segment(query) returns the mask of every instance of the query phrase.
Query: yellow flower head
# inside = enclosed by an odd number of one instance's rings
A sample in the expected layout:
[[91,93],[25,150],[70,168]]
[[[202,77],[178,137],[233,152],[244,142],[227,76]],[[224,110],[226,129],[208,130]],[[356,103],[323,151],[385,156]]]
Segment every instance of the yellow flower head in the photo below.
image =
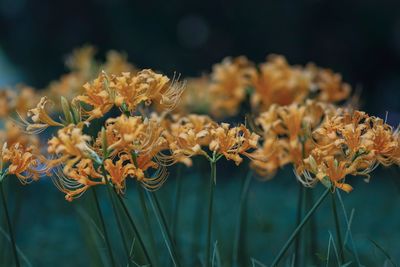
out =
[[37,180],[41,176],[47,172],[46,168],[41,166],[43,163],[43,157],[39,155],[36,149],[32,146],[26,147],[18,143],[9,146],[5,142],[0,152],[1,158],[1,168],[2,175],[5,167],[7,168],[5,174],[11,174],[15,175],[20,180],[22,184],[27,184],[33,180]]
[[209,149],[219,155],[224,155],[226,159],[234,161],[237,166],[242,162],[242,155],[250,157],[249,150],[256,149],[258,143],[259,137],[256,133],[252,133],[243,125],[235,127],[230,127],[230,125],[226,123],[222,123],[217,127],[211,130],[211,141],[209,145]]
[[303,71],[300,67],[291,67],[283,56],[271,55],[266,63],[261,64],[259,73],[253,78],[252,84],[255,88],[255,92],[252,96],[252,103],[254,107],[261,106],[261,110],[266,110],[271,104],[286,105],[294,103],[301,103],[309,93],[309,90],[311,86],[311,77],[305,73]]
[[[119,193],[123,193],[125,189],[126,179],[131,178],[136,180],[141,183],[144,187],[150,190],[155,190],[159,188],[165,181],[167,177],[167,173],[165,167],[160,165],[154,161],[150,155],[137,155],[133,153],[131,155],[123,153],[124,154],[120,154],[118,159],[107,159],[105,162],[105,170],[107,171],[108,179],[114,186]],[[149,169],[153,169],[156,170],[152,177],[146,174]]]
[[225,58],[221,63],[214,65],[211,75],[210,96],[213,102],[212,101],[211,111],[215,116],[234,115],[239,111],[240,105],[246,97],[246,89],[251,85],[251,78],[255,72],[255,71],[251,63],[244,57],[239,57],[237,58]]
[[[116,118],[111,118],[106,121],[105,131],[109,152],[110,150],[110,156],[115,156],[122,152],[130,153],[134,152],[138,154],[145,154],[149,153],[153,155],[158,153],[163,147],[165,141],[162,135],[163,129],[155,119],[144,119],[140,116],[128,117],[124,114]],[[96,146],[100,146],[102,142],[100,136],[96,142]]]
[[312,93],[316,94],[316,99],[323,102],[332,103],[336,103],[340,101],[344,100],[348,98],[351,92],[351,87],[347,83],[343,83],[341,75],[333,72],[332,70],[328,69],[319,68],[312,64],[308,64],[305,69],[305,72],[309,74],[313,79],[313,85],[311,88]]
[[65,193],[65,200],[71,201],[76,198],[80,197],[86,190],[93,186],[105,184],[103,177],[94,167],[94,163],[91,159],[85,158],[80,160],[70,168],[61,171],[58,169],[55,173],[56,177],[52,177],[53,181],[56,186],[61,192]]
[[175,78],[170,83],[169,77],[156,73],[149,69],[146,69],[139,72],[135,75],[131,75],[130,73],[123,73],[119,76],[114,77],[109,86],[114,90],[116,95],[115,100],[115,104],[120,107],[126,105],[127,109],[131,112],[135,111],[139,104],[144,103],[149,106],[154,100],[158,104],[167,109],[173,109],[177,103],[178,100],[183,91],[184,86],[178,82]]
[[[255,123],[261,127],[263,134],[263,146],[259,148],[252,154],[254,158],[251,166],[255,168],[258,174],[269,178],[275,173],[276,169],[290,163],[294,165],[297,173],[301,173],[304,168],[303,159],[308,156],[314,146],[314,142],[311,137],[311,131],[317,128],[323,120],[326,115],[334,112],[334,106],[310,100],[303,104],[293,104],[286,106],[271,105],[267,111],[260,114]],[[274,151],[272,155],[270,151]]]
[[372,117],[365,113],[360,111],[339,110],[336,115],[329,116],[318,129],[314,130],[312,134],[315,145],[310,154],[304,161],[305,165],[305,170],[302,177],[298,176],[305,185],[313,185],[316,181],[320,181],[328,186],[332,185],[348,192],[353,188],[344,182],[347,175],[363,175],[369,178],[369,173],[372,171],[380,164],[387,166],[396,162],[396,149],[398,149],[397,133],[388,125],[378,118]]
[[74,102],[79,101],[91,107],[90,110],[84,109],[85,113],[89,116],[86,121],[90,121],[103,116],[114,106],[113,96],[108,84],[109,83],[107,75],[104,71],[98,77],[91,82],[83,85],[84,91],[84,95],[79,95],[75,97]]
[[48,142],[48,154],[58,157],[57,158],[49,161],[49,166],[54,167],[64,163],[64,173],[68,173],[69,170],[79,161],[83,158],[93,158],[99,160],[97,155],[89,144],[91,137],[82,133],[82,129],[74,125],[70,125],[64,128],[63,128],[58,131],[57,136],[52,137]]
[[20,119],[22,124],[28,133],[32,133],[36,134],[40,133],[46,129],[50,126],[63,127],[63,124],[56,121],[51,118],[46,109],[46,104],[50,103],[47,97],[43,96],[40,100],[36,107],[28,110],[27,115],[28,119],[25,119],[20,116]]
[[184,117],[175,116],[172,121],[168,122],[167,128],[168,130],[164,132],[165,137],[168,141],[170,149],[172,152],[172,157],[174,162],[181,162],[188,166],[192,166],[192,161],[190,158],[196,155],[206,155],[206,153],[203,149],[203,147],[208,145],[211,141],[211,129],[215,128],[217,125],[209,116],[191,114]]

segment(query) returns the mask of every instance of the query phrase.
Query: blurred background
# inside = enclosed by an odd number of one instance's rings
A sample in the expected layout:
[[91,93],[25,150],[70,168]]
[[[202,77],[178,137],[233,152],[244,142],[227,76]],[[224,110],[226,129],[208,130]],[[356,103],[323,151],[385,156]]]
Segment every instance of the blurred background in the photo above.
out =
[[[372,114],[383,117],[389,111],[388,122],[396,126],[400,119],[400,1],[381,0],[337,1],[308,0],[304,1],[285,0],[279,1],[207,1],[154,1],[94,0],[90,1],[64,0],[0,0],[0,86],[13,85],[21,82],[40,89],[67,71],[64,64],[65,57],[75,48],[84,44],[92,44],[98,48],[100,57],[110,49],[126,52],[129,61],[141,68],[152,68],[170,74],[176,71],[187,77],[210,71],[212,65],[227,56],[245,55],[257,63],[264,61],[268,54],[275,53],[285,55],[291,64],[305,64],[311,61],[342,74],[345,81],[361,91],[362,108]],[[65,202],[62,195],[48,183],[19,189],[25,201],[21,202],[17,236],[20,246],[34,266],[83,266],[91,262],[84,248],[83,237],[73,204]],[[379,266],[384,261],[380,252],[368,241],[371,237],[390,251],[395,259],[399,260],[400,220],[398,213],[400,206],[399,192],[396,179],[400,177],[398,171],[380,170],[370,184],[361,183],[348,198],[349,209],[356,208],[354,233],[362,254],[369,256],[371,266]],[[247,256],[253,256],[265,262],[275,254],[293,226],[295,215],[296,188],[290,186],[294,179],[288,170],[269,183],[252,187],[249,201],[253,201],[249,217],[254,229],[259,238]],[[240,182],[236,181],[218,189],[221,196],[228,195],[233,203],[237,202]],[[323,226],[320,235],[320,242],[327,242],[327,232]],[[234,217],[222,223],[233,229]],[[271,202],[285,204],[280,208],[265,204]],[[168,194],[168,186],[163,188],[161,194]],[[182,242],[191,240],[183,234]],[[227,178],[232,174],[220,172]],[[258,223],[263,217],[268,222]],[[321,216],[321,220],[330,221]]]

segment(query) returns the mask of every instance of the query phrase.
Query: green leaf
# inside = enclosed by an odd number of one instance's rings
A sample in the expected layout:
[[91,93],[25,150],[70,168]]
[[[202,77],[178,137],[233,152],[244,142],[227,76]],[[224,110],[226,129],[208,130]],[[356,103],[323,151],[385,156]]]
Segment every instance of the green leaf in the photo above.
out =
[[381,246],[378,243],[371,239],[368,240],[373,243],[375,246],[377,248],[382,252],[390,263],[395,267],[397,267],[389,253]]

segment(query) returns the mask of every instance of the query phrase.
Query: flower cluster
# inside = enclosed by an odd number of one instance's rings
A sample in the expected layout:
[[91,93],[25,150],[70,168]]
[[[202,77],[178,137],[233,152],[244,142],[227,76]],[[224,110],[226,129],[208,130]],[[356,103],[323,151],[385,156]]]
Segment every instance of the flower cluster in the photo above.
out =
[[184,117],[175,116],[172,121],[168,123],[168,129],[166,132],[166,140],[169,140],[169,146],[172,153],[172,158],[177,162],[182,162],[188,166],[192,165],[191,157],[198,155],[202,155],[210,159],[212,158],[207,151],[218,156],[223,156],[229,160],[233,160],[237,166],[243,161],[242,156],[250,157],[249,151],[257,148],[259,136],[255,133],[251,133],[244,125],[233,127],[227,123],[223,123],[219,124],[215,122],[209,117],[205,115],[196,115],[192,114]]
[[371,116],[363,112],[359,111],[340,110],[337,114],[328,117],[319,128],[312,132],[312,137],[315,143],[314,148],[310,151],[309,156],[304,159],[305,169],[299,179],[304,185],[309,186],[319,181],[327,185],[333,185],[347,192],[351,191],[352,187],[346,183],[345,179],[347,175],[363,175],[369,178],[369,173],[375,169],[379,164],[386,166],[399,163],[399,140],[398,131],[393,131],[392,127],[385,123],[382,119]]
[[315,101],[309,100],[302,104],[293,104],[286,106],[273,105],[266,111],[262,113],[256,118],[255,123],[260,129],[263,139],[263,143],[253,154],[254,159],[251,165],[262,177],[269,178],[273,176],[278,168],[282,167],[288,164],[292,164],[296,167],[296,171],[299,172],[303,169],[303,158],[309,154],[315,143],[310,136],[310,133],[319,126],[327,114],[334,113],[334,106]]
[[[181,162],[190,168],[194,156],[202,156],[214,163],[221,158],[233,161],[237,165],[241,164],[244,157],[250,158],[250,165],[262,178],[270,178],[283,166],[291,164],[298,179],[306,186],[313,186],[318,181],[350,192],[351,186],[344,181],[347,175],[367,175],[379,164],[386,166],[400,163],[399,133],[380,119],[361,112],[337,106],[349,97],[351,89],[335,72],[309,64],[304,67],[289,65],[284,57],[275,55],[268,57],[267,61],[257,66],[245,57],[227,58],[214,66],[211,74],[181,82],[175,76],[171,79],[150,69],[138,70],[126,61],[126,57],[113,51],[108,54],[104,63],[97,62],[94,58],[95,51],[92,47],[87,46],[75,51],[66,63],[71,71],[39,94],[35,94],[32,88],[22,87],[20,95],[6,89],[0,96],[0,102],[7,103],[0,112],[0,116],[9,116],[16,111],[25,131],[21,130],[10,122],[6,122],[6,131],[0,133],[4,146],[2,150],[3,163],[8,165],[8,172],[16,175],[24,182],[36,179],[44,173],[55,172],[51,179],[70,201],[78,197],[91,187],[98,185],[110,185],[119,193],[124,193],[128,179],[135,180],[149,190],[155,190],[163,184],[167,177],[167,166]],[[218,117],[237,115],[240,109],[247,105],[255,119],[248,121],[255,134],[243,124],[232,124],[214,121],[208,114]],[[47,143],[48,160],[39,154],[39,134],[50,127],[54,135]],[[61,100],[55,100],[55,95],[61,95]],[[40,168],[45,161],[46,167]],[[26,133],[34,134],[30,138]]]
[[196,97],[196,104],[190,97],[184,98],[181,102],[182,110],[191,111],[196,110],[198,106],[202,106],[206,108],[208,112],[217,117],[223,117],[235,115],[239,112],[242,104],[248,101],[254,112],[265,111],[271,106],[275,104],[280,106],[298,103],[303,103],[308,99],[313,99],[321,102],[330,103],[337,103],[347,99],[350,95],[351,87],[347,84],[343,82],[341,76],[328,69],[320,68],[311,63],[304,67],[298,66],[290,66],[283,56],[273,55],[268,57],[266,62],[261,64],[257,67],[245,57],[231,58],[224,59],[221,63],[214,65],[212,73],[208,76],[203,76],[197,79],[191,79],[190,84],[193,88],[197,88]]
[[140,104],[150,105],[154,101],[168,109],[173,109],[177,102],[184,88],[180,83],[174,80],[170,81],[168,77],[156,73],[149,69],[145,69],[134,75],[128,72],[124,72],[119,75],[109,75],[104,71],[95,79],[91,82],[84,85],[84,93],[75,97],[73,101],[79,101],[91,107],[84,112],[88,115],[87,121],[102,117],[114,106],[120,108],[123,112],[134,113],[138,108]]

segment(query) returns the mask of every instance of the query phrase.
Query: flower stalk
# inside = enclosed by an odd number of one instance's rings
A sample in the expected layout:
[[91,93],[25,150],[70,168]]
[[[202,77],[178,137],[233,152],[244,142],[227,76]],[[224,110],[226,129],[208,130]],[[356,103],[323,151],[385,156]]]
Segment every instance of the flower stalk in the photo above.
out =
[[95,204],[98,215],[100,219],[101,226],[103,233],[109,256],[109,261],[110,259],[111,266],[115,267],[117,266],[115,262],[114,256],[113,254],[111,245],[106,228],[104,217],[101,210],[98,197],[97,194],[96,189],[97,188],[93,187],[92,191],[95,202]]
[[339,250],[340,262],[341,260],[340,264],[344,264],[345,262],[344,250],[344,246],[341,235],[340,224],[338,215],[337,210],[336,203],[335,194],[332,194],[331,197],[332,209],[335,225],[337,239]]
[[163,213],[159,202],[154,192],[149,192],[151,191],[146,190],[146,193],[154,213],[155,213],[157,221],[159,225],[161,232],[169,253],[174,266],[179,267],[180,265],[178,257],[177,257],[175,245],[173,241],[172,236],[168,227],[167,222]]
[[9,233],[10,240],[12,245],[12,249],[15,263],[15,266],[19,267],[21,265],[20,264],[17,251],[16,243],[14,234],[13,229],[11,222],[10,216],[7,205],[4,189],[3,182],[2,180],[0,183],[1,198],[6,219]]
[[216,164],[219,158],[214,152],[212,158],[210,158],[210,165],[211,169],[209,185],[209,191],[208,212],[207,232],[206,249],[206,259],[205,257],[207,267],[211,266],[212,259],[211,258],[211,251],[212,243],[211,239],[212,231],[213,211],[214,191],[216,183]]
[[331,191],[331,188],[327,188],[321,196],[315,203],[308,213],[305,216],[301,222],[296,228],[282,248],[276,257],[271,265],[271,267],[276,267],[290,246],[296,238],[306,224],[309,220]]
[[253,175],[253,171],[249,171],[243,184],[240,200],[238,215],[235,233],[234,245],[233,246],[232,264],[237,266],[241,265],[239,263],[239,261],[240,241],[242,232],[242,227],[243,219],[245,211],[245,206],[249,190]]

